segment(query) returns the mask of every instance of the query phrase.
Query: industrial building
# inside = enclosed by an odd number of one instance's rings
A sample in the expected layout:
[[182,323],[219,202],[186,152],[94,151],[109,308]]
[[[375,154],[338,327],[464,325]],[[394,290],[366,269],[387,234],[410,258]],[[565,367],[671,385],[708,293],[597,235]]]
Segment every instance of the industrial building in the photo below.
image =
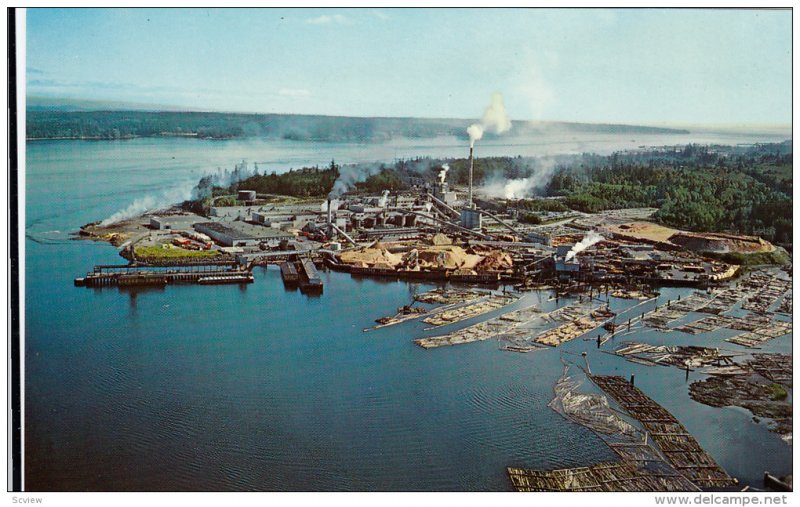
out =
[[149,226],[151,229],[158,230],[168,230],[172,228],[170,224],[164,217],[151,216]]
[[238,247],[245,246],[257,246],[259,242],[257,238],[241,231],[232,228],[218,222],[202,222],[194,225],[195,230],[208,236],[218,243],[224,246],[234,246]]

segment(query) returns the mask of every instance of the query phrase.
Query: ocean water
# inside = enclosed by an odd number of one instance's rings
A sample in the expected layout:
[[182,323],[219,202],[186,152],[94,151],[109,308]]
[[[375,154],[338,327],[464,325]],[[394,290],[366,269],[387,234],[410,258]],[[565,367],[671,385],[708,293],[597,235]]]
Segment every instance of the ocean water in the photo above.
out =
[[[285,290],[276,267],[255,269],[255,283],[247,286],[180,286],[143,290],[75,288],[71,281],[97,264],[120,263],[116,249],[108,245],[67,239],[82,224],[108,216],[138,199],[184,185],[217,166],[229,167],[243,158],[275,171],[316,163],[382,160],[418,155],[459,156],[464,147],[453,141],[388,145],[333,145],[173,139],[144,139],[118,142],[31,142],[26,150],[25,333],[25,395],[24,430],[25,488],[29,490],[86,490],[501,491],[511,490],[504,467],[561,468],[614,460],[614,455],[591,431],[566,421],[547,407],[564,361],[581,363],[584,350],[594,373],[636,375],[637,385],[675,414],[720,464],[745,484],[759,485],[764,469],[779,475],[792,472],[791,448],[742,410],[709,408],[691,401],[683,371],[636,365],[596,350],[595,342],[578,339],[562,347],[529,354],[504,353],[493,341],[429,350],[416,347],[411,340],[432,333],[420,321],[363,333],[377,317],[389,315],[431,284],[351,278],[348,274],[324,273],[325,293],[316,298]],[[655,342],[726,345],[720,332],[694,336],[647,331],[630,339]],[[539,148],[485,143],[485,154],[537,154]],[[546,294],[531,293],[520,303],[535,302],[548,310],[556,307]],[[791,335],[770,342],[764,350],[791,351]],[[662,298],[688,293],[685,289],[667,289]],[[633,303],[614,299],[612,306],[620,311]]]

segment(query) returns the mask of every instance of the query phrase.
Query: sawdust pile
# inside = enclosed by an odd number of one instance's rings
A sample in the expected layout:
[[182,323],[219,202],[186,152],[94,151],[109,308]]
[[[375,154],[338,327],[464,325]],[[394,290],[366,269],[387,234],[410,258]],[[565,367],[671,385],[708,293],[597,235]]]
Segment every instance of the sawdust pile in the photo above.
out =
[[369,267],[396,268],[402,263],[402,256],[398,254],[394,254],[383,248],[376,245],[376,247],[366,249],[341,252],[340,259],[341,263],[362,267]]
[[438,234],[433,235],[431,239],[431,244],[435,246],[451,245],[453,242],[451,238],[446,235],[441,233],[436,233]]
[[339,260],[344,264],[360,267],[371,267],[389,269],[436,269],[459,270],[490,271],[511,269],[513,263],[511,256],[507,252],[493,250],[480,254],[470,253],[460,246],[450,245],[431,246],[420,248],[404,254],[394,254],[381,245],[376,245],[371,248],[344,252],[340,254]]

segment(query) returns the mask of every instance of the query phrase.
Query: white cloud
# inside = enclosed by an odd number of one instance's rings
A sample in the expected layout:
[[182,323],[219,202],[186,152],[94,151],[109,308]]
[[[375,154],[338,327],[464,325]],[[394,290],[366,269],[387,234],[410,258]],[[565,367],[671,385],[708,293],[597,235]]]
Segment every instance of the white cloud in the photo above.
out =
[[306,89],[282,88],[278,93],[283,96],[298,97],[304,97],[310,95],[310,91]]
[[306,19],[306,23],[311,24],[317,25],[330,24],[350,24],[350,19],[343,15],[339,14],[332,15],[323,15],[313,18]]
[[375,9],[371,11],[374,16],[379,19],[383,20],[387,20],[389,19],[389,15],[387,15],[384,11],[377,9]]

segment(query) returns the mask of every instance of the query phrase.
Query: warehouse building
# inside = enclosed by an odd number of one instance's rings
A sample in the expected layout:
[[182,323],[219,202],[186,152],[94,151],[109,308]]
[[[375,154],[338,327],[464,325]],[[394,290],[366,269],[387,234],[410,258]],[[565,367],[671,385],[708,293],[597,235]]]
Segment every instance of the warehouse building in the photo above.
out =
[[217,222],[203,222],[194,225],[195,230],[208,236],[218,243],[224,246],[234,246],[238,247],[245,246],[257,246],[259,242],[257,238],[247,233],[232,228]]
[[150,219],[149,227],[154,230],[167,230],[172,229],[170,225],[164,217],[151,216]]

